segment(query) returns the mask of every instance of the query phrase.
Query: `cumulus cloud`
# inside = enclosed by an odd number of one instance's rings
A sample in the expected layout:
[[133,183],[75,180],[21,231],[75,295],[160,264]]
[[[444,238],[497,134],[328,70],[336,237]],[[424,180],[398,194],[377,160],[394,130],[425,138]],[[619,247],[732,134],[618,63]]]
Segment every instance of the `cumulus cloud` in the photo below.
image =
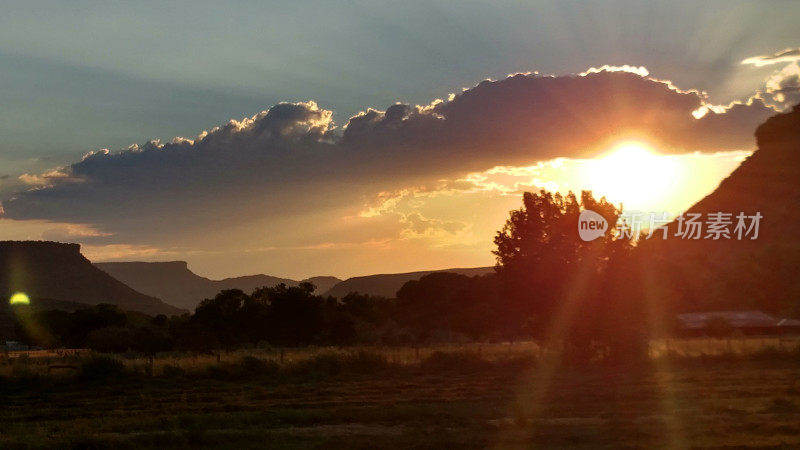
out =
[[[440,164],[455,154],[478,169],[490,163],[509,165],[562,156],[588,156],[624,134],[642,134],[655,141],[667,152],[684,152],[688,150],[714,151],[752,147],[754,126],[774,112],[758,100],[731,111],[708,114],[697,120],[690,114],[707,103],[704,95],[695,91],[681,91],[670,84],[626,71],[601,71],[578,76],[563,77],[516,75],[500,81],[485,81],[464,92],[425,110],[405,105],[393,105],[384,114],[373,109],[351,119],[344,132],[343,142],[355,147],[402,148],[392,159],[404,161],[406,156],[422,157]],[[721,129],[727,121],[740,123],[750,121],[754,124],[745,130],[731,125],[723,134]]]
[[761,101],[765,104],[777,110],[784,111],[800,103],[800,48],[789,48],[770,55],[762,55],[746,58],[741,64],[750,64],[756,67],[760,67],[778,64],[786,64],[781,68],[773,71],[765,81],[763,87],[752,97]]
[[[251,117],[233,121],[192,138],[176,138],[167,143],[151,141],[117,152],[103,150],[90,152],[69,167],[37,175],[27,174],[19,180],[29,185],[3,200],[4,215],[14,219],[33,219],[92,224],[110,243],[115,239],[133,245],[196,245],[213,241],[223,246],[253,237],[265,244],[284,240],[331,242],[332,237],[351,240],[354,233],[362,233],[366,239],[382,239],[371,228],[331,218],[359,217],[360,206],[377,192],[390,192],[447,178],[463,187],[477,181],[462,178],[467,173],[484,171],[496,167],[528,166],[557,157],[584,157],[599,153],[616,140],[643,135],[663,151],[672,153],[752,149],[754,128],[774,111],[758,99],[697,117],[691,114],[708,103],[703,93],[679,89],[668,82],[649,78],[643,68],[605,68],[572,76],[513,75],[498,81],[487,80],[458,94],[423,106],[395,104],[382,111],[372,108],[351,118],[340,131],[334,124],[332,113],[313,102],[281,103]],[[433,222],[425,216],[406,216],[392,230],[428,231],[432,227],[451,233],[459,224]]]
[[796,60],[770,75],[770,77],[765,81],[764,89],[758,94],[763,98],[765,103],[781,110],[785,110],[800,103],[800,64]]

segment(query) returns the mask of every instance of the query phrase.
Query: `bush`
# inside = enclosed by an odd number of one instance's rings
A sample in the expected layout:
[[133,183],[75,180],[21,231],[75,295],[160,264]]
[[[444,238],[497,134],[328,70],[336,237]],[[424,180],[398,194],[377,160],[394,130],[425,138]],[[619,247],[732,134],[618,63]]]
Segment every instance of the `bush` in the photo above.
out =
[[124,364],[117,359],[109,356],[94,356],[84,361],[81,365],[79,374],[81,379],[88,380],[104,380],[116,377],[118,378],[124,376],[126,372]]

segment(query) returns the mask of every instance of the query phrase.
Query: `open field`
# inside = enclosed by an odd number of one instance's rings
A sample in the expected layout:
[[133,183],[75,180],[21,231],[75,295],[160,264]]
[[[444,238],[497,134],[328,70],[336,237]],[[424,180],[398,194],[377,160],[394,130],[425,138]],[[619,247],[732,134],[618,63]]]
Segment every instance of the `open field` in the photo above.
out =
[[[264,358],[245,357],[244,351],[213,357],[159,358],[155,377],[144,376],[145,359],[128,359],[125,366],[88,377],[78,369],[40,373],[46,359],[19,359],[2,364],[8,378],[0,389],[0,448],[261,448],[690,448],[787,448],[800,446],[800,357],[793,351],[698,357],[661,357],[644,367],[622,369],[557,367],[532,355],[532,344],[484,344],[480,351],[454,346],[448,349],[416,349],[386,349],[386,355],[373,351],[307,349],[284,353],[284,364],[267,361],[268,350],[257,350]],[[49,362],[85,364],[86,357],[72,356]]]

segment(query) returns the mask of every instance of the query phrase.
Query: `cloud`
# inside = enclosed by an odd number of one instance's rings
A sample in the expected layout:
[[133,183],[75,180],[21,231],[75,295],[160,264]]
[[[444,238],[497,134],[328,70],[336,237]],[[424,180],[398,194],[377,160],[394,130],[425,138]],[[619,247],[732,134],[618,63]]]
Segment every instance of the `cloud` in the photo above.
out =
[[[393,163],[404,161],[406,156],[423,157],[439,165],[457,155],[479,171],[489,163],[495,165],[511,165],[564,156],[570,157],[590,155],[627,133],[646,135],[667,152],[684,152],[688,150],[715,151],[753,147],[752,129],[775,111],[756,101],[736,110],[730,115],[725,111],[696,119],[690,114],[707,103],[704,95],[695,91],[682,91],[667,83],[625,71],[600,71],[578,76],[553,77],[547,76],[515,75],[500,81],[485,81],[446,101],[439,102],[426,109],[395,104],[384,113],[370,110],[351,119],[344,132],[343,142],[359,148],[395,148],[399,150],[391,159]],[[743,130],[730,125],[723,134],[720,125],[729,120],[737,123],[752,121],[752,126]]]
[[348,242],[356,234],[367,240],[384,240],[388,233],[437,229],[446,233],[458,227],[453,221],[431,222],[429,215],[405,216],[405,223],[377,223],[379,213],[363,214],[363,204],[378,192],[395,192],[408,186],[429,185],[445,178],[461,188],[477,182],[463,177],[498,167],[528,166],[558,157],[585,157],[598,154],[620,139],[643,135],[665,153],[750,149],[754,146],[753,129],[774,111],[758,99],[719,110],[709,110],[698,119],[691,113],[708,104],[704,94],[645,76],[641,67],[606,67],[571,76],[513,75],[498,81],[487,80],[456,95],[421,106],[394,104],[382,111],[371,108],[349,119],[343,128],[336,128],[332,113],[313,102],[281,103],[251,117],[232,121],[191,138],[176,138],[167,143],[151,141],[116,152],[102,150],[90,152],[74,164],[37,175],[25,174],[17,191],[2,201],[5,217],[88,224],[98,231],[95,245],[123,243],[130,246],[245,248],[255,241],[261,246]]
[[788,48],[784,50],[771,55],[754,56],[743,60],[741,64],[751,64],[757,67],[786,63],[781,69],[776,70],[765,80],[764,85],[752,98],[757,99],[766,105],[780,111],[784,111],[800,103],[800,48]]
[[760,55],[744,59],[740,64],[750,64],[759,67],[775,64],[800,60],[800,48],[788,48],[770,55]]
[[595,73],[606,72],[625,72],[637,74],[642,77],[646,77],[649,75],[649,71],[643,66],[636,66],[626,65],[620,66],[604,65],[598,68],[594,67],[590,68],[580,74],[581,76],[585,76],[589,74]]
[[162,258],[168,258],[171,254],[160,249],[144,246],[138,246],[123,244],[100,245],[102,246],[86,245],[82,245],[81,250],[83,255],[93,262],[110,261],[122,261],[134,259],[147,259],[155,257]]
[[48,221],[25,220],[21,221],[0,218],[0,232],[4,239],[19,240],[49,240],[73,242],[77,240],[85,242],[89,242],[94,239],[110,236],[110,234],[101,232],[90,225],[77,223],[60,223]]
[[402,232],[404,236],[414,238],[435,236],[442,233],[449,235],[454,235],[460,231],[464,230],[468,226],[466,223],[457,221],[447,221],[439,219],[424,217],[420,212],[413,212],[403,217],[402,222],[408,226]]
[[766,80],[764,88],[760,94],[766,104],[773,106],[777,109],[785,110],[800,103],[800,64],[796,61],[775,72]]
[[32,174],[24,173],[17,178],[26,185],[35,186],[51,186],[57,182],[77,181],[70,178],[70,175],[60,168],[46,171],[41,174]]

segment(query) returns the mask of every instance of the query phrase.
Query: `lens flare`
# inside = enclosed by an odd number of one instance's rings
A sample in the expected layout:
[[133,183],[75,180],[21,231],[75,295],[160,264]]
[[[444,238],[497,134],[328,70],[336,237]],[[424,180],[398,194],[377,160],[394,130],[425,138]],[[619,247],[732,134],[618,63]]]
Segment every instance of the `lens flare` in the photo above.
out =
[[25,293],[21,292],[17,292],[10,297],[9,303],[12,305],[26,305],[30,304],[30,299]]

